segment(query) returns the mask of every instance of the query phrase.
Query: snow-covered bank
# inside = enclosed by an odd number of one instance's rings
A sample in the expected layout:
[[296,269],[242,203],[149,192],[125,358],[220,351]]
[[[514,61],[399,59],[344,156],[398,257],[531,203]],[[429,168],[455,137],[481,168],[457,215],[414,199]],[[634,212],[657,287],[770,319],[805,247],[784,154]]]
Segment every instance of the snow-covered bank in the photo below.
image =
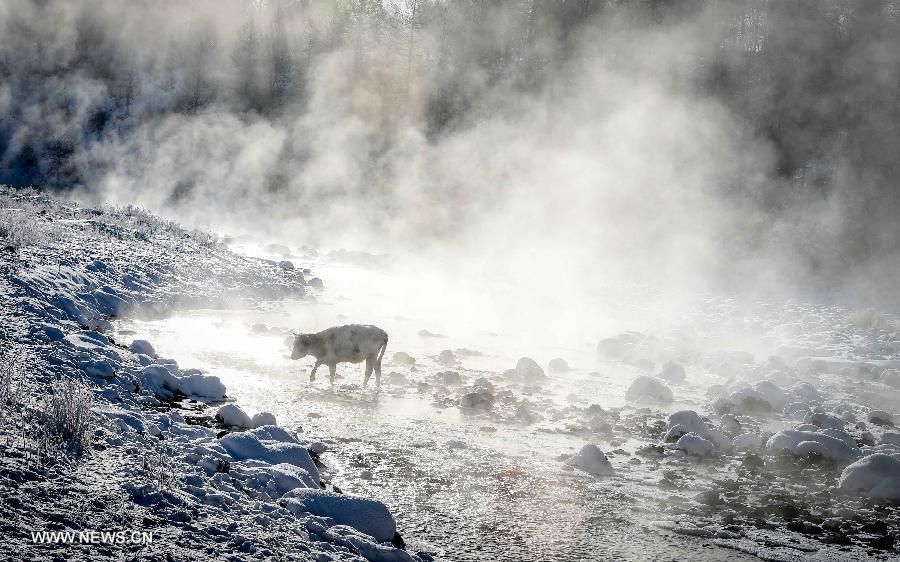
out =
[[[323,483],[310,444],[301,432],[271,425],[225,435],[210,423],[185,413],[227,398],[227,389],[215,373],[203,373],[156,354],[151,341],[119,341],[110,336],[111,321],[123,317],[159,317],[180,307],[215,306],[290,296],[302,299],[308,290],[302,269],[234,254],[206,233],[188,232],[137,209],[85,209],[33,193],[0,191],[0,240],[6,247],[0,257],[0,294],[3,420],[0,429],[0,495],[9,509],[4,515],[4,536],[23,559],[139,556],[143,559],[218,559],[413,560],[419,558],[405,552],[389,510],[377,501],[340,494],[337,487]],[[41,545],[31,541],[30,530],[116,531],[125,528],[156,532],[156,540],[150,545]],[[275,418],[260,416],[246,425],[270,424]]]

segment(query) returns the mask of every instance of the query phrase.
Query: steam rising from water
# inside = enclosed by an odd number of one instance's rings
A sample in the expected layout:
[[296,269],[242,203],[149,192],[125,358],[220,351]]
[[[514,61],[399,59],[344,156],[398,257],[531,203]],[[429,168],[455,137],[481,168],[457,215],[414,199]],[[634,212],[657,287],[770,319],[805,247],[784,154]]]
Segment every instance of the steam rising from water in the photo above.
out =
[[[554,9],[506,1],[488,8],[435,2],[342,3],[266,2],[119,3],[96,0],[79,4],[11,2],[0,13],[6,35],[3,72],[12,77],[0,94],[6,175],[72,187],[81,199],[145,206],[193,226],[254,236],[292,246],[348,247],[389,254],[413,267],[445,271],[451,280],[473,275],[513,279],[518,299],[549,292],[571,306],[616,281],[647,282],[678,292],[725,284],[730,290],[849,289],[853,298],[885,297],[875,272],[896,272],[895,227],[875,212],[872,225],[859,226],[859,205],[851,189],[865,202],[893,192],[848,185],[859,164],[821,163],[815,153],[799,169],[817,173],[822,166],[833,168],[830,192],[780,178],[786,153],[799,151],[799,126],[787,150],[761,135],[751,113],[735,110],[735,99],[704,85],[719,64],[743,72],[726,45],[741,43],[738,54],[793,49],[776,26],[804,20],[805,13],[777,13],[739,2],[645,14],[637,4],[583,3],[583,13],[564,2]],[[43,148],[34,167],[23,166],[22,152],[31,145]],[[25,71],[14,71],[12,61],[27,53]],[[859,246],[879,233],[883,242]],[[822,37],[824,26],[810,30],[810,37]],[[845,15],[865,23],[865,12]],[[809,67],[809,60],[798,60],[797,71]]]

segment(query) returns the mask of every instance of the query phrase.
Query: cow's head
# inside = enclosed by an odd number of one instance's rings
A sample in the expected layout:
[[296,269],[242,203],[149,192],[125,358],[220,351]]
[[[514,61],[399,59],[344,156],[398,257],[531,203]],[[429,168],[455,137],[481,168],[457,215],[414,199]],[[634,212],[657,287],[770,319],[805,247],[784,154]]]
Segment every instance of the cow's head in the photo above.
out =
[[302,358],[310,354],[312,346],[312,335],[308,334],[297,334],[295,337],[291,357],[294,360]]

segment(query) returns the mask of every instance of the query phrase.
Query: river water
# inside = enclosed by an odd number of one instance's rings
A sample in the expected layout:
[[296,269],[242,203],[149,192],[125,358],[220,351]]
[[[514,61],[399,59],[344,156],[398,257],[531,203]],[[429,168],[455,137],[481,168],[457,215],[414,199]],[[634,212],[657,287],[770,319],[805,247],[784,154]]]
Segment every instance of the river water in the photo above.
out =
[[[518,288],[484,282],[475,287],[461,283],[434,282],[430,272],[396,274],[356,265],[319,263],[315,271],[327,284],[314,300],[289,300],[249,307],[190,311],[151,321],[121,321],[116,328],[122,340],[149,339],[160,355],[176,359],[183,368],[200,368],[220,377],[237,404],[250,413],[266,410],[275,414],[279,424],[325,443],[328,451],[321,456],[334,483],[346,492],[382,500],[391,508],[410,551],[426,551],[444,560],[735,560],[756,558],[709,544],[708,540],[669,533],[652,524],[675,503],[685,501],[697,492],[688,485],[677,494],[657,488],[661,467],[652,462],[634,463],[633,453],[642,442],[626,438],[610,443],[573,425],[572,409],[593,404],[629,412],[623,393],[637,372],[628,366],[598,365],[593,351],[599,337],[649,324],[657,313],[649,297],[641,290],[621,289],[575,311],[555,309],[553,295],[522,296]],[[307,380],[312,360],[290,361],[287,343],[290,330],[309,332],[348,322],[378,324],[390,333],[381,392],[362,386],[362,366],[341,364],[336,386],[330,389],[324,368],[313,385]],[[432,384],[438,371],[458,371],[466,383],[483,376],[496,383],[498,395],[505,391],[500,374],[524,355],[532,356],[545,368],[552,357],[565,357],[572,369],[552,377],[542,389],[516,388],[491,411],[465,412],[455,404],[463,388]],[[621,450],[610,457],[618,472],[613,478],[596,478],[567,468],[561,460],[588,442],[596,442],[604,451]],[[708,381],[698,376],[668,409],[699,408]],[[526,399],[536,416],[526,423],[504,405]],[[391,357],[399,350],[416,357],[416,368],[392,364]],[[437,361],[444,349],[476,351],[480,356],[458,352],[453,366]],[[546,313],[536,321],[534,310]]]

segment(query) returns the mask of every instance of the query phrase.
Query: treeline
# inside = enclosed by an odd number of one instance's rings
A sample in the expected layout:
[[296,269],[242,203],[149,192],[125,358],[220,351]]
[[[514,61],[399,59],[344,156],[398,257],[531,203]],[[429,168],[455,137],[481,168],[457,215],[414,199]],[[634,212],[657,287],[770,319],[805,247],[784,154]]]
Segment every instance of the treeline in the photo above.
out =
[[736,177],[724,189],[739,199],[749,199],[767,209],[788,209],[825,193],[841,192],[852,209],[848,221],[894,223],[892,232],[876,236],[864,227],[853,234],[856,252],[875,253],[900,239],[899,221],[882,221],[900,211],[896,186],[900,164],[900,7],[892,0],[304,0],[159,2],[84,0],[80,2],[11,0],[0,9],[0,183],[65,187],[78,184],[91,171],[90,146],[101,139],[126,135],[135,125],[164,116],[219,111],[272,121],[298,119],[311,110],[316,81],[329,80],[342,95],[315,105],[317,109],[332,103],[389,135],[407,124],[419,127],[432,139],[471,125],[487,112],[501,111],[509,92],[528,94],[564,86],[595,57],[614,66],[622,48],[641,49],[640,35],[662,29],[690,28],[704,48],[684,48],[689,61],[685,87],[730,109],[737,134],[767,143],[772,153],[769,169],[756,171],[773,181]]

